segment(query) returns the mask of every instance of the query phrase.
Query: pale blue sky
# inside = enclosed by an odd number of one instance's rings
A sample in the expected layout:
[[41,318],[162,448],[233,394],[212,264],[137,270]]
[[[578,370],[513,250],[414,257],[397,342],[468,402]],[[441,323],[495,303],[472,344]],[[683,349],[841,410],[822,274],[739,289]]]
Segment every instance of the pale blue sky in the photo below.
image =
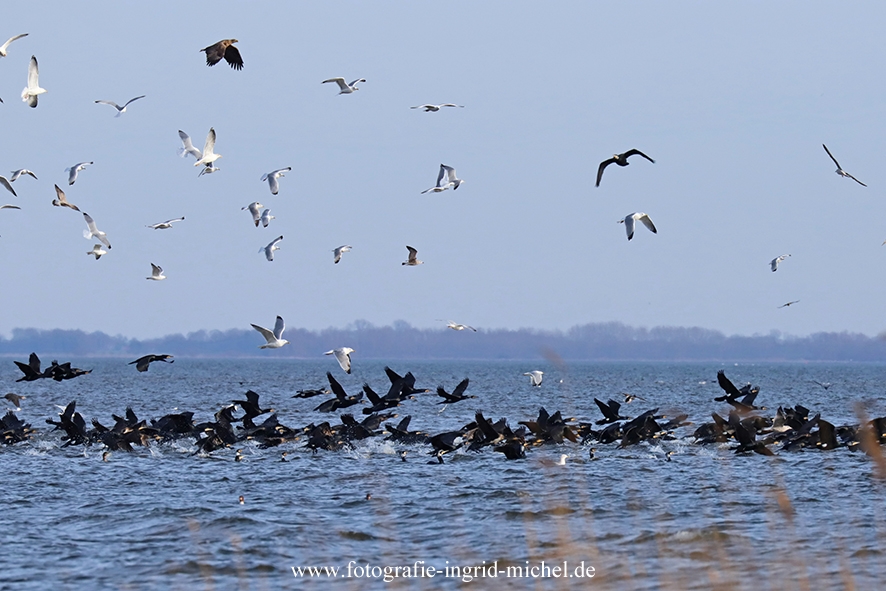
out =
[[[875,334],[884,329],[883,304],[886,227],[880,221],[886,185],[882,32],[886,7],[883,3],[537,2],[279,2],[188,3],[14,3],[5,8],[0,40],[27,31],[0,61],[0,117],[4,131],[0,172],[29,167],[40,179],[21,178],[1,200],[22,206],[22,211],[0,211],[1,334],[16,327],[75,328],[143,338],[196,330],[271,326],[278,313],[292,326],[319,329],[364,319],[379,326],[401,319],[420,327],[443,326],[435,319],[450,319],[483,328],[563,329],[588,322],[621,321],[634,326],[685,325],[749,334],[778,330],[795,335],[844,330]],[[106,231],[114,249],[99,261],[87,256],[82,215],[50,206],[55,182]],[[190,134],[200,148],[210,126],[217,130],[220,172],[199,178],[192,160],[177,157],[179,128]],[[238,38],[246,68],[206,67],[199,49],[229,36]],[[31,54],[39,59],[41,85],[48,90],[34,110],[19,100]],[[657,160],[607,169],[601,188],[593,187],[598,162],[633,147]],[[434,183],[440,162],[454,166],[465,183],[458,191],[419,195]],[[634,211],[647,211],[660,233],[639,229],[630,244],[617,220]],[[258,199],[277,217],[269,228],[256,229],[242,207]],[[342,96],[320,81],[333,76],[368,79],[357,94]],[[276,197],[258,180],[264,172],[292,165]],[[869,188],[838,177],[821,143]],[[96,99],[123,101],[145,93],[120,119]],[[94,159],[73,187],[66,186],[66,166]],[[279,234],[286,236],[272,264],[257,250]],[[425,114],[409,106],[453,101],[466,107]],[[417,247],[424,266],[403,268],[407,244]],[[166,282],[147,282],[151,261],[165,268]],[[144,225],[185,216],[172,230],[152,231]],[[343,243],[355,248],[334,266],[331,249]],[[768,261],[784,252],[794,255],[774,274]]]

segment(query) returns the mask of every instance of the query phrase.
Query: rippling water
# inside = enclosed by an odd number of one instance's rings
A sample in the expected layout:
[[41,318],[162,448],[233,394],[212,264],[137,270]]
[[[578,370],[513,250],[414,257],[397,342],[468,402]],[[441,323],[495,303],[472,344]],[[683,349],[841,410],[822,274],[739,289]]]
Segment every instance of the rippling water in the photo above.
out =
[[[619,449],[597,444],[597,460],[588,460],[587,446],[572,444],[535,448],[522,461],[506,461],[501,453],[456,451],[444,465],[428,465],[427,446],[405,446],[374,437],[347,451],[311,453],[296,443],[266,450],[244,441],[245,462],[233,462],[233,448],[198,457],[191,439],[114,454],[102,463],[102,446],[61,448],[61,436],[43,421],[73,399],[88,423],[93,416],[106,425],[129,404],[141,419],[190,409],[198,422],[253,388],[290,428],[339,417],[310,411],[325,398],[292,399],[296,390],[326,386],[325,371],[330,370],[349,392],[356,393],[365,380],[381,393],[388,389],[382,363],[355,360],[353,376],[344,375],[333,361],[314,362],[263,360],[214,361],[179,359],[172,365],[156,364],[144,375],[117,359],[74,363],[95,372],[61,384],[47,380],[13,385],[16,368],[4,372],[8,389],[27,396],[19,415],[41,431],[32,441],[0,449],[5,507],[2,523],[6,542],[1,580],[15,589],[134,589],[460,588],[468,578],[451,567],[498,565],[497,583],[479,576],[468,584],[480,588],[587,588],[587,579],[505,577],[507,567],[566,566],[571,575],[579,564],[594,568],[593,587],[609,589],[762,589],[877,588],[884,577],[886,484],[873,478],[870,458],[847,450],[778,452],[778,456],[736,455],[725,446],[698,446],[690,441],[694,426],[679,430],[680,439]],[[592,398],[621,400],[624,391],[646,398],[621,408],[632,416],[656,406],[666,413],[687,412],[696,425],[729,408],[711,400],[719,394],[715,364],[572,364],[565,368],[520,362],[450,362],[392,363],[397,372],[414,371],[418,387],[451,389],[465,376],[476,399],[443,408],[432,393],[403,404],[397,412],[413,416],[410,428],[435,433],[463,426],[480,409],[489,418],[507,417],[511,425],[536,417],[540,406],[586,421],[601,418]],[[756,403],[770,408],[801,403],[835,424],[858,423],[853,405],[863,401],[870,416],[886,416],[885,365],[761,364],[724,367],[737,386],[750,381],[762,388]],[[441,571],[433,578],[374,579],[384,566],[413,566],[418,560]],[[295,578],[292,567],[341,566],[338,580]],[[532,389],[522,372],[543,368],[544,385]],[[570,454],[565,466],[548,466],[562,453]],[[834,383],[827,391],[812,381]],[[291,461],[279,461],[284,449]]]

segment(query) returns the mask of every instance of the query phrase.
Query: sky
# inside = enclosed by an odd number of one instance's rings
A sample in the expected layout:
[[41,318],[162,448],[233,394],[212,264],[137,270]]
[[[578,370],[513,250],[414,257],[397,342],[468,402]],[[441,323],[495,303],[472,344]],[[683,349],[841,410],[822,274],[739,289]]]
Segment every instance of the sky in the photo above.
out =
[[[1,173],[25,167],[37,174],[14,182],[18,198],[0,190],[0,200],[22,208],[0,211],[0,334],[8,336],[14,328],[79,329],[137,338],[273,324],[279,314],[291,328],[346,327],[359,320],[385,326],[400,319],[420,328],[442,327],[447,319],[481,328],[567,329],[580,324],[617,321],[633,326],[698,326],[731,334],[810,333],[843,330],[874,335],[886,329],[882,294],[886,285],[884,204],[886,137],[886,53],[881,49],[886,7],[882,2],[824,3],[596,2],[278,2],[165,3],[91,2],[72,9],[64,2],[13,3],[5,8],[0,40],[27,32],[0,60]],[[56,184],[107,233],[113,249],[98,261],[86,254],[96,240],[83,240],[84,220],[78,212],[50,206]],[[210,126],[217,132],[218,172],[200,177],[192,159],[177,156],[181,129],[201,148]],[[207,67],[200,49],[224,38],[237,38],[245,68]],[[34,110],[20,100],[31,54],[38,57],[43,94]],[[593,186],[599,162],[634,147],[655,158],[607,168],[599,189]],[[434,184],[441,162],[454,167],[465,183],[456,191],[421,195]],[[630,243],[617,220],[638,211],[649,214],[659,233],[639,227]],[[242,207],[258,200],[276,216],[268,228],[256,228]],[[368,80],[350,96],[321,81],[335,76]],[[868,188],[836,175],[822,143]],[[261,174],[291,165],[274,197]],[[121,118],[95,100],[125,101],[140,95]],[[282,233],[281,249],[270,263],[257,251]],[[70,187],[64,169],[82,161],[94,161]],[[445,101],[465,106],[427,113],[409,107]],[[406,244],[416,247],[423,265],[406,268]],[[187,219],[166,231],[145,227],[181,215]],[[166,281],[146,281],[153,262],[165,269]],[[343,243],[354,247],[337,265],[331,251]],[[792,255],[773,274],[768,261],[786,252]]]

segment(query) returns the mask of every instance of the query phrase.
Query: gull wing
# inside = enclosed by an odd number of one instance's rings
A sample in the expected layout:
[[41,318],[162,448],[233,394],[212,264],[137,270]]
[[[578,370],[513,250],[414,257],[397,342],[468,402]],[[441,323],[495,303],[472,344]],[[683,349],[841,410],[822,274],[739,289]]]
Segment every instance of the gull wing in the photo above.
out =
[[408,261],[415,261],[417,258],[417,250],[412,247],[407,245],[408,253]]
[[15,196],[17,196],[12,186],[8,180],[4,177],[0,175],[0,184],[1,184],[10,192]]
[[39,74],[38,63],[36,57],[32,56],[29,63],[28,76],[28,89],[31,90],[39,88]]
[[362,78],[352,81],[348,86],[351,88],[353,88],[357,83],[366,82],[366,80]]
[[100,104],[104,104],[112,106],[119,111],[123,109],[113,101],[100,100],[96,100],[95,103]]
[[277,195],[279,191],[279,183],[277,179],[277,174],[272,173],[267,176],[267,180],[269,184],[270,190],[273,195]]
[[[454,183],[457,178],[455,168],[441,164],[441,172],[445,169],[447,176],[447,180]],[[438,181],[439,184],[439,178]]]
[[274,337],[279,340],[282,339],[282,335],[285,328],[284,320],[279,314],[276,318],[275,325],[273,333]]
[[346,373],[350,374],[351,363],[350,359],[349,354],[340,349],[333,350],[334,355],[341,367]]
[[644,214],[640,217],[640,221],[653,233],[658,233],[653,223],[648,215]]
[[203,156],[209,155],[214,153],[214,147],[216,140],[216,133],[212,127],[207,136],[204,147],[203,152]]
[[188,154],[195,156],[198,160],[202,159],[203,154],[199,149],[195,148],[189,136],[180,129],[178,133],[183,144],[183,148],[179,152],[180,156],[184,157]]
[[152,276],[154,277],[158,277],[162,275],[163,269],[155,264],[151,263],[152,271]]
[[89,232],[94,235],[97,235],[99,232],[93,218],[87,213],[83,212],[84,219],[87,224]]
[[833,161],[837,167],[837,168],[842,170],[842,168],[836,159],[830,152],[828,148],[827,148],[825,144],[821,144],[826,152]]
[[135,101],[140,99],[145,98],[146,95],[142,95],[131,99],[124,104],[122,108],[124,109],[130,104]]
[[276,337],[274,335],[271,331],[263,327],[253,324],[250,325],[260,333],[266,340],[268,344],[274,342]]
[[28,36],[28,32],[24,34],[20,34],[10,38],[0,47],[0,54],[5,55],[8,48],[11,43],[21,38]]
[[867,185],[863,183],[849,173],[845,173],[845,171],[844,170],[845,176],[846,176],[857,182],[859,184],[863,186],[867,187]]
[[263,227],[267,227],[269,224],[271,219],[275,217],[270,215],[270,209],[265,209],[262,213],[260,218],[262,223]]
[[446,173],[446,169],[447,167],[445,165],[441,164],[436,183],[436,187],[440,187],[443,178]]
[[326,83],[333,82],[337,83],[341,90],[346,90],[349,88],[344,79],[340,77],[334,77],[336,78],[331,78],[323,81],[322,83]]
[[630,242],[634,234],[634,219],[633,214],[625,217],[624,222],[627,234],[627,238]]

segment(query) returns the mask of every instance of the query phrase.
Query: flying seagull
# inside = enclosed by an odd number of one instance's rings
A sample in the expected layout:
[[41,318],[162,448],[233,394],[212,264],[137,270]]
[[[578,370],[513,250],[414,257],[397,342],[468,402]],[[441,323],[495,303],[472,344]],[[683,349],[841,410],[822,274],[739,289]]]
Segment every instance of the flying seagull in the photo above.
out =
[[442,107],[454,107],[463,108],[463,106],[450,103],[446,103],[437,105],[431,104],[425,104],[417,106],[409,107],[412,109],[422,109],[426,112],[435,112],[439,111]]
[[163,273],[163,269],[155,264],[151,263],[152,271],[152,275],[145,279],[158,281],[166,279],[166,277]]
[[213,66],[223,59],[235,70],[242,70],[244,63],[238,49],[233,44],[239,41],[236,39],[224,39],[199,51],[205,52],[207,66]]
[[275,239],[266,246],[259,249],[259,253],[264,252],[265,256],[268,261],[274,261],[274,251],[280,249],[278,243],[284,239],[282,235]]
[[540,386],[542,382],[543,378],[543,371],[536,370],[522,374],[525,376],[528,376],[530,379],[530,386]]
[[201,156],[193,166],[198,166],[202,165],[207,166],[211,164],[223,156],[214,153],[214,148],[216,140],[216,133],[213,128],[210,127]]
[[133,102],[142,98],[145,98],[145,94],[137,97],[133,98],[128,101],[122,106],[117,105],[115,102],[111,101],[100,100],[96,100],[95,103],[100,104],[104,104],[109,105],[113,107],[117,110],[115,117],[119,117],[125,112],[128,105]]
[[361,83],[365,83],[367,79],[363,79],[363,78],[355,80],[349,84],[345,82],[345,79],[340,77],[335,77],[323,81],[322,83],[328,83],[333,82],[337,83],[340,88],[339,94],[350,94],[359,89],[357,88],[356,84]]
[[423,264],[423,261],[417,260],[417,250],[412,247],[407,245],[406,247],[408,250],[408,260],[400,264],[408,266],[413,266]]
[[141,372],[145,372],[149,369],[149,365],[153,362],[161,361],[167,363],[174,363],[173,355],[165,354],[158,355],[150,354],[141,357],[134,361],[127,363],[131,365],[135,363],[137,371]]
[[259,202],[254,202],[250,204],[241,208],[241,210],[248,210],[251,215],[252,215],[255,226],[258,227],[261,219],[261,214],[260,210],[265,206]]
[[112,248],[107,238],[105,233],[97,229],[95,222],[89,214],[83,212],[84,218],[89,229],[83,231],[84,236],[86,239],[90,239],[94,237],[97,239],[109,249]]
[[266,340],[266,344],[260,346],[261,349],[268,348],[279,348],[290,342],[288,340],[282,339],[282,335],[285,328],[285,324],[283,318],[279,314],[276,318],[275,326],[273,332],[263,327],[253,324],[250,325],[256,330],[261,333]]
[[91,162],[81,162],[70,167],[64,170],[69,173],[68,179],[69,185],[73,185],[78,177],[79,171],[83,170],[89,165],[91,165],[95,163],[90,161]]
[[277,195],[279,190],[278,178],[283,177],[285,172],[291,171],[291,167],[288,167],[276,170],[262,175],[261,180],[262,182],[267,180],[269,184],[270,190],[273,195]]
[[22,100],[27,103],[31,108],[36,108],[38,101],[38,96],[48,91],[39,86],[39,77],[38,64],[35,56],[32,56],[29,64],[27,85],[22,92]]
[[8,180],[0,174],[0,184],[1,184],[10,192],[15,196],[17,196],[12,186]]
[[158,229],[167,229],[171,228],[173,223],[185,220],[184,216],[179,218],[171,219],[164,222],[159,223],[151,225],[147,225],[146,227],[157,230]]
[[104,255],[109,252],[103,249],[101,244],[95,244],[92,250],[85,253],[88,255],[94,255],[96,260],[100,259]]
[[618,220],[618,223],[624,223],[626,228],[627,238],[630,242],[634,234],[635,221],[641,221],[652,233],[657,233],[657,230],[648,215],[642,212],[638,212],[627,215],[623,220]]
[[56,206],[60,206],[67,207],[79,212],[79,208],[75,205],[67,201],[65,193],[56,185],[54,185],[57,194],[57,198],[52,201],[52,205]]
[[633,155],[639,155],[653,163],[656,161],[640,151],[635,149],[632,149],[624,153],[612,155],[613,157],[600,163],[597,174],[595,187],[599,187],[603,172],[607,166],[613,163],[623,167],[629,165],[628,158]]
[[868,186],[863,183],[850,174],[843,170],[841,166],[830,152],[826,146],[827,145],[821,144],[829,156],[833,161],[837,167],[835,173],[843,177],[847,177],[850,178],[858,183],[863,186]]
[[178,150],[179,156],[183,158],[190,154],[194,156],[198,160],[202,159],[202,152],[194,146],[189,135],[180,129],[178,133],[183,144],[183,147]]
[[23,175],[28,175],[32,177],[37,180],[36,175],[31,171],[27,169],[19,169],[12,172],[9,182],[13,182]]
[[459,324],[452,321],[447,321],[447,327],[453,330],[460,331],[464,331],[462,330],[468,329],[475,332],[478,330],[471,326],[467,325]]
[[0,47],[0,57],[6,57],[8,48],[11,43],[21,38],[28,36],[28,32],[24,34],[20,34],[10,38]]
[[347,374],[351,374],[351,366],[350,353],[354,352],[353,348],[346,347],[334,349],[324,353],[324,355],[334,355],[341,367]]
[[213,162],[209,164],[205,165],[198,175],[198,177],[202,176],[205,174],[210,174],[222,170],[215,166]]
[[790,254],[783,254],[773,259],[770,263],[771,271],[774,272],[777,270],[778,266],[782,261],[791,256]]
[[260,220],[263,227],[268,227],[270,220],[275,219],[275,216],[271,215],[269,209],[264,209],[261,214]]
[[19,206],[10,204],[5,204],[1,206],[0,205],[0,210],[7,209],[14,209],[18,210],[22,209]]
[[782,305],[777,307],[777,308],[781,308],[788,307],[799,302],[799,300],[795,300],[797,301],[790,301]]
[[[456,177],[456,170],[452,167],[442,164],[441,163],[435,187],[422,191],[422,194],[429,192],[441,192],[450,188],[456,190],[464,181]],[[445,175],[447,177],[447,181],[444,185],[442,181]]]
[[342,257],[343,253],[351,251],[352,247],[349,245],[343,245],[338,247],[333,250],[334,256],[334,263],[339,263]]

